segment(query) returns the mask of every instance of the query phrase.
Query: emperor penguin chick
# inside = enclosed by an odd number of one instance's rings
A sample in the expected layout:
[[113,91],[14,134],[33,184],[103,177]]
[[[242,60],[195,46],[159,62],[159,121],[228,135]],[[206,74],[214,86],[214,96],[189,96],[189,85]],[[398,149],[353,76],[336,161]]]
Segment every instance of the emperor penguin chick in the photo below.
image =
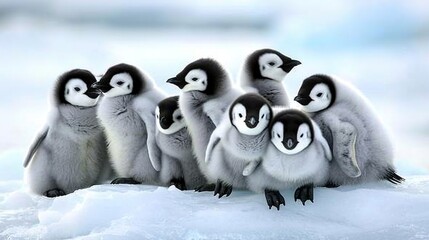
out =
[[155,109],[158,103],[164,98],[164,94],[154,86],[153,82],[148,76],[132,65],[124,64],[119,64],[109,68],[102,78],[94,86],[102,91],[104,96],[101,102],[97,113],[105,130],[108,141],[108,148],[112,165],[119,178],[112,181],[113,184],[125,183],[126,184],[137,184],[141,183],[152,184],[161,184],[159,177],[160,164],[161,160],[161,153],[156,143],[155,134],[156,128],[155,113]]
[[210,178],[207,172],[207,166],[205,162],[205,155],[207,146],[212,133],[221,120],[222,116],[229,106],[241,93],[239,90],[232,88],[232,84],[228,75],[224,68],[215,60],[207,58],[203,58],[195,61],[187,65],[176,77],[170,78],[167,82],[178,86],[182,91],[179,97],[179,107],[181,110],[190,134],[192,138],[193,152],[197,159],[201,171],[207,179],[209,184],[199,187],[196,191],[213,191],[215,186],[216,179]]
[[284,106],[289,107],[290,104],[288,96],[282,82],[286,75],[295,67],[301,64],[301,61],[294,60],[275,50],[271,49],[260,49],[249,55],[246,59],[241,72],[240,84],[243,89],[259,93],[270,102],[272,106]]
[[271,143],[267,148],[261,164],[252,175],[248,176],[248,185],[251,190],[258,192],[265,191],[265,195],[269,208],[275,206],[278,210],[281,204],[285,204],[284,199],[279,191],[287,188],[296,187],[295,196],[295,201],[299,199],[304,205],[307,199],[313,202],[313,186],[322,186],[327,182],[329,167],[329,162],[332,158],[328,143],[323,137],[318,125],[302,112],[297,110],[290,109],[282,111],[275,115],[272,121],[270,129],[271,135]]
[[193,189],[206,183],[205,177],[201,173],[192,151],[192,140],[187,129],[184,119],[178,105],[179,96],[174,96],[165,99],[160,102],[156,109],[156,119],[157,123],[156,138],[157,143],[162,153],[161,174],[161,180],[165,183],[173,185],[182,190]]
[[367,99],[355,88],[349,84],[337,78],[325,75],[314,75],[304,80],[298,93],[294,100],[302,105],[303,110],[311,114],[313,118],[321,127],[324,136],[330,145],[335,160],[331,166],[328,186],[337,186],[345,184],[355,184],[363,182],[374,181],[383,179],[395,184],[402,182],[404,179],[396,174],[393,162],[393,147],[386,130]]
[[206,155],[206,161],[208,164],[209,175],[218,179],[215,190],[214,195],[219,194],[219,198],[224,195],[229,196],[233,188],[247,189],[246,177],[250,175],[261,161],[270,140],[268,126],[272,117],[272,111],[268,101],[258,94],[253,93],[249,93],[241,96],[234,101],[231,105],[228,114],[226,112],[222,121],[211,136]]
[[75,69],[65,73],[58,78],[54,92],[52,108],[47,126],[37,138],[31,147],[24,163],[26,169],[25,176],[30,188],[34,193],[50,197],[55,197],[68,194],[78,189],[86,188],[99,182],[104,170],[110,168],[107,154],[105,137],[96,116],[96,106],[99,96],[99,92],[90,86],[97,80],[89,71],[81,69]]

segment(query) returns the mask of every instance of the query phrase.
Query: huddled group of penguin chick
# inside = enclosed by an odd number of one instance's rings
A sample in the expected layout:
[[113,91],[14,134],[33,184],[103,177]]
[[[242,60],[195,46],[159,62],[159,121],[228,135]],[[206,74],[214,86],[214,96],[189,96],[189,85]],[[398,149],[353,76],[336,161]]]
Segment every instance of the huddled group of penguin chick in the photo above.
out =
[[181,190],[212,191],[219,197],[231,195],[232,189],[246,189],[256,192],[264,192],[268,206],[279,208],[285,201],[279,190],[295,188],[294,200],[313,202],[313,187],[336,187],[341,185],[383,180],[396,184],[405,180],[394,172],[392,144],[384,126],[367,100],[355,87],[335,77],[319,74],[313,75],[304,80],[294,100],[300,108],[292,109],[282,81],[289,72],[301,63],[271,49],[260,49],[249,55],[245,61],[239,82],[241,87],[234,87],[225,69],[215,59],[203,58],[190,63],[167,83],[176,85],[181,91],[180,96],[167,97],[155,85],[151,78],[133,65],[120,64],[110,67],[98,82],[91,72],[81,69],[74,69],[63,74],[58,78],[54,91],[52,112],[45,128],[33,143],[25,160],[26,178],[31,190],[35,193],[49,197],[56,197],[113,179],[112,184],[148,184],[162,186],[174,186]]

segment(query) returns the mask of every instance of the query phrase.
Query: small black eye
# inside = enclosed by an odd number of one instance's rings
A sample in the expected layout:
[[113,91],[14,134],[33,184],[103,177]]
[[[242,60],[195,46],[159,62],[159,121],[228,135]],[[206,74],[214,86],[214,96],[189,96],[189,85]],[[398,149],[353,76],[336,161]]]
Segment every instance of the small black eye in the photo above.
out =
[[181,120],[183,117],[180,115],[176,117],[177,120]]
[[301,134],[300,137],[301,138],[305,135],[303,134]]
[[123,85],[125,83],[122,81],[118,81],[117,84],[119,86]]
[[241,119],[242,117],[244,116],[240,113],[238,114]]
[[159,117],[159,115],[156,115],[157,120]]
[[261,116],[262,120],[265,116],[265,114],[264,114]]
[[275,62],[270,62],[268,63],[270,66],[274,66],[275,64]]
[[67,88],[66,94],[68,95],[70,92],[69,88],[68,90]]
[[277,137],[280,138],[281,138],[280,134],[277,133]]
[[81,90],[79,87],[75,87],[74,90],[78,92]]
[[197,81],[199,79],[197,77],[193,77],[192,80],[193,81]]
[[320,92],[321,93],[319,93],[315,96],[320,97],[324,94]]

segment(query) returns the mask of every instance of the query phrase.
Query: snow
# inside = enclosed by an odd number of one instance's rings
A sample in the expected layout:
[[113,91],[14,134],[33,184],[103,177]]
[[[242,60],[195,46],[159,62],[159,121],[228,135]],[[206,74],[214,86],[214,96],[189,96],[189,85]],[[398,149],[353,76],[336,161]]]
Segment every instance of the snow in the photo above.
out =
[[[0,239],[54,239],[63,238],[86,239],[285,239],[429,239],[429,148],[429,117],[427,92],[429,88],[429,7],[427,1],[389,1],[345,3],[339,0],[321,1],[313,0],[304,2],[276,0],[269,3],[253,1],[220,1],[195,3],[189,0],[124,3],[120,1],[65,1],[60,3],[50,0],[37,1],[33,0],[15,1],[0,1],[0,12],[4,13],[0,19],[0,169]],[[181,192],[173,188],[160,188],[153,186],[121,186],[101,185],[77,191],[67,196],[51,199],[30,194],[24,184],[22,163],[28,147],[47,118],[49,96],[54,81],[59,74],[73,67],[85,67],[97,75],[104,73],[108,66],[122,62],[134,64],[148,72],[156,81],[157,85],[169,94],[178,94],[177,89],[165,83],[166,79],[176,74],[186,64],[200,57],[213,57],[221,61],[230,72],[233,79],[237,77],[243,58],[252,51],[264,47],[275,48],[304,63],[288,74],[285,84],[291,97],[296,92],[302,79],[314,73],[325,72],[343,77],[358,87],[371,101],[390,130],[396,145],[396,166],[399,173],[408,179],[403,185],[395,186],[383,182],[356,186],[345,186],[334,189],[315,189],[315,203],[302,204],[293,202],[292,190],[282,191],[287,203],[280,211],[268,209],[263,195],[244,191],[236,191],[228,198],[217,199],[210,193]]]

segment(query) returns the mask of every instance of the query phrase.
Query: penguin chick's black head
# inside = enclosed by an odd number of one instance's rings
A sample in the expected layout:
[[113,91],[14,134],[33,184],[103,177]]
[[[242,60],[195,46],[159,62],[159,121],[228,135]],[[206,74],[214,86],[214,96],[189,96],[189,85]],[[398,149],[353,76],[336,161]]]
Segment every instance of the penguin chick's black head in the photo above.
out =
[[[265,54],[269,54],[269,53],[277,55],[282,61],[282,63],[279,67],[285,72],[288,73],[295,67],[301,64],[301,62],[297,60],[294,60],[275,50],[271,49],[259,49],[254,52],[248,56],[245,62],[245,66],[251,75],[252,79],[257,79],[266,78],[261,75],[261,70],[259,62],[260,57]],[[272,65],[276,64],[274,62],[269,62],[268,64]]]
[[[245,113],[239,113],[239,116],[245,117],[244,122],[248,128],[254,128],[258,125],[260,118],[269,120],[272,119],[272,110],[268,101],[264,98],[258,94],[252,93],[247,93],[237,98],[231,105],[229,112],[229,117],[231,121],[235,127],[233,119],[234,118],[233,113],[234,108],[237,104],[241,104],[245,109]],[[260,110],[264,105],[268,106],[269,111],[266,117],[264,114],[260,116]]]
[[70,104],[66,101],[65,96],[65,87],[69,80],[74,79],[79,79],[83,81],[86,85],[87,86],[87,90],[84,94],[93,99],[97,98],[99,95],[99,91],[91,87],[96,81],[96,79],[94,75],[89,71],[84,69],[74,69],[69,71],[68,71],[59,76],[59,77],[56,84],[55,91],[55,98],[58,103],[63,104]]
[[142,73],[141,72],[138,68],[132,65],[122,63],[113,66],[109,68],[99,81],[94,86],[101,90],[104,94],[105,93],[112,89],[114,86],[111,85],[111,80],[114,76],[118,74],[125,73],[129,74],[132,79],[132,89],[130,93],[131,94],[136,95],[140,93],[145,87],[145,80]]
[[[313,141],[314,137],[314,129],[310,118],[303,112],[298,110],[293,109],[289,109],[278,113],[273,119],[271,125],[271,130],[272,138],[276,139],[277,138],[281,138],[283,139],[278,139],[283,145],[287,150],[291,150],[295,148],[300,142],[300,138],[304,138],[309,136],[304,136],[304,133],[300,133],[298,136],[299,129],[302,124],[306,124],[310,127],[309,131],[311,138],[308,145]],[[274,132],[272,128],[273,128],[276,123],[281,123],[283,126],[283,136],[279,133]]]
[[163,129],[167,129],[174,123],[175,119],[172,119],[175,117],[177,121],[178,120],[182,120],[182,116],[180,115],[178,116],[173,116],[173,114],[178,107],[178,103],[179,97],[177,96],[173,96],[165,99],[160,102],[159,102],[158,106],[159,110],[159,114],[157,117],[158,122],[159,121],[160,125]]
[[[208,58],[203,58],[193,62],[189,64],[179,73],[174,77],[166,81],[179,87],[180,89],[185,90],[188,85],[193,84],[192,81],[202,81],[198,83],[205,89],[198,90],[208,95],[216,95],[221,89],[226,87],[231,84],[229,80],[228,76],[225,70],[216,60]],[[200,70],[204,72],[207,78],[206,80],[202,79],[194,78],[187,75],[194,70]]]
[[324,84],[329,88],[330,96],[330,101],[327,107],[324,108],[329,108],[335,102],[336,98],[336,89],[332,78],[326,75],[318,74],[309,77],[304,80],[298,92],[298,95],[293,99],[302,105],[305,106],[309,105],[312,101],[318,100],[316,98],[326,97],[324,95],[325,93],[321,91],[319,92],[313,92],[317,89],[314,88],[319,84]]

